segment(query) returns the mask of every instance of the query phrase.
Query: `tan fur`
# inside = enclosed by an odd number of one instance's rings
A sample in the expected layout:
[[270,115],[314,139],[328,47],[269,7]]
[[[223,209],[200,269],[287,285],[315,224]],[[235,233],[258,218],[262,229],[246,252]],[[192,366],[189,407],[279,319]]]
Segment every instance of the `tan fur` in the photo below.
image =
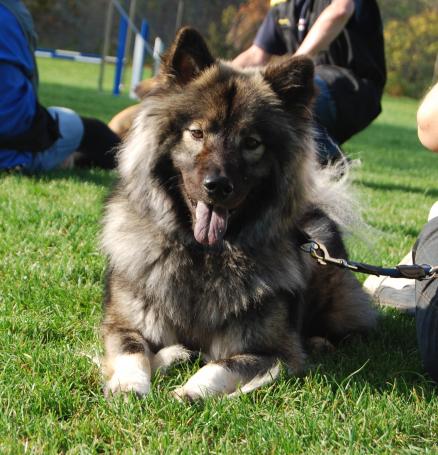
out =
[[123,138],[127,135],[133,123],[135,117],[140,110],[140,105],[136,104],[128,107],[118,113],[112,118],[108,124],[109,128],[120,137]]
[[[109,128],[113,131],[120,137],[125,138],[133,125],[135,117],[137,116],[141,108],[141,104],[135,104],[124,109],[115,115],[108,124]],[[154,78],[150,78],[141,81],[134,90],[137,96],[142,100],[156,87],[158,81]]]

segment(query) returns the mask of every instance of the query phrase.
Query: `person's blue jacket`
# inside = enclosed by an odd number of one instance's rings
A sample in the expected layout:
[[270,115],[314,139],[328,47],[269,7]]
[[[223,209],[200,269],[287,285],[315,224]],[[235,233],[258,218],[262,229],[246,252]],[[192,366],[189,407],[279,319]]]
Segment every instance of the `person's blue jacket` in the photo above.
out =
[[[5,7],[0,4],[0,127],[0,136],[9,137],[15,136],[28,130],[31,126],[36,113],[37,97],[32,81],[32,76],[35,70],[33,58],[25,35],[15,16]],[[12,168],[29,163],[32,159],[32,152],[19,152],[12,150],[5,150],[0,148],[0,169]]]

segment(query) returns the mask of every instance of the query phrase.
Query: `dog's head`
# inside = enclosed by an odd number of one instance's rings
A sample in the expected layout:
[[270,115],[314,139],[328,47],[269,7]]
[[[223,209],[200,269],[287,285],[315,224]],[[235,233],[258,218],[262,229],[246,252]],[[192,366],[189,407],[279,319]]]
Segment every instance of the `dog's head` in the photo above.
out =
[[[313,148],[310,136],[311,102],[314,94],[313,65],[310,59],[291,57],[279,60],[262,69],[242,71],[214,59],[202,37],[193,29],[183,28],[164,58],[157,86],[147,98],[133,134],[120,154],[121,177],[131,186],[130,195],[144,211],[151,207],[163,213],[172,207],[181,221],[189,218],[193,236],[199,243],[213,246],[221,243],[224,237],[235,235],[245,224],[254,223],[265,216],[273,216],[272,207],[291,213],[305,191],[306,182],[305,173],[306,161]],[[157,197],[157,190],[165,193],[167,197]]]

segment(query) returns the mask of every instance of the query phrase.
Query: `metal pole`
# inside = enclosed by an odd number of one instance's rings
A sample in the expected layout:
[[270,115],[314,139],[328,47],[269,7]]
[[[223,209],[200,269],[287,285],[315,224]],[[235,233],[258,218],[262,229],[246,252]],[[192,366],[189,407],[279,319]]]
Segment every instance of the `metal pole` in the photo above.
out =
[[130,93],[129,96],[133,99],[139,99],[135,92],[136,87],[143,77],[144,56],[145,52],[145,43],[148,39],[149,30],[149,26],[146,20],[142,20],[141,27],[140,35],[136,35],[134,47],[132,66],[132,73]]
[[[130,19],[120,4],[118,0],[112,0],[114,6],[121,16],[125,18],[127,21],[129,25],[135,33],[139,34],[141,32],[140,31]],[[148,42],[145,42],[145,47],[147,52],[151,55],[153,55],[153,50],[150,46]]]
[[105,60],[109,52],[110,41],[112,24],[113,18],[113,5],[112,0],[108,0],[108,5],[105,28],[104,35],[104,39],[102,51],[102,56],[99,75],[98,88],[101,92],[103,89],[104,76],[105,64]]
[[125,16],[121,16],[119,23],[119,35],[118,40],[117,59],[116,70],[113,89],[113,95],[120,95],[120,88],[122,80],[123,67],[124,63],[124,56],[126,41],[126,37],[128,26],[128,22]]
[[[130,61],[130,55],[129,53],[131,45],[132,37],[132,31],[131,27],[128,27],[127,37],[125,51],[125,55],[126,61]],[[130,1],[129,12],[129,22],[131,23],[135,23],[135,14],[136,10],[137,0],[132,0]]]
[[179,0],[178,5],[176,20],[175,27],[175,34],[180,29],[182,25],[182,21],[184,8],[184,2],[183,0]]
[[154,45],[153,55],[154,63],[154,71],[153,75],[155,76],[159,74],[160,67],[161,63],[161,56],[164,50],[164,44],[160,37],[156,37]]

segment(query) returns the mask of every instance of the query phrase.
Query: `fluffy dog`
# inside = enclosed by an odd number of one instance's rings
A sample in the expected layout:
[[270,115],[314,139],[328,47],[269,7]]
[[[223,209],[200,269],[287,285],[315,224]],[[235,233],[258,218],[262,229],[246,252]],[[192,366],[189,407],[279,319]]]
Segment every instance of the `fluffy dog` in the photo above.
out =
[[375,324],[375,312],[351,272],[317,265],[300,247],[310,236],[325,244],[334,256],[347,257],[333,208],[342,208],[343,196],[318,166],[312,134],[313,65],[311,59],[288,57],[260,69],[241,71],[213,58],[201,36],[194,29],[186,28],[181,30],[165,58],[157,85],[144,101],[134,126],[119,154],[119,183],[107,204],[103,233],[103,246],[108,259],[107,287],[103,331],[105,350],[104,368],[107,394],[132,391],[142,396],[150,391],[151,375],[156,369],[188,355],[188,351],[201,352],[208,363],[174,392],[177,397],[190,400],[215,395],[231,395],[249,391],[276,378],[280,361],[294,374],[304,369],[306,344],[311,338],[337,340],[352,332],[365,332]]

